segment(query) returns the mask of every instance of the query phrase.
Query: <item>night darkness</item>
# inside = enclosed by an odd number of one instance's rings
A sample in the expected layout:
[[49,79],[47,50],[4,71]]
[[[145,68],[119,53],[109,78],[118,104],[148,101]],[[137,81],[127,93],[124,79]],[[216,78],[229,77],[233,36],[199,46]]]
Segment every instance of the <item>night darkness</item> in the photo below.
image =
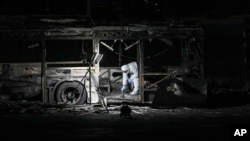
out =
[[[91,11],[91,17],[95,19],[114,19],[118,20],[120,18],[135,18],[148,19],[167,18],[196,17],[226,17],[234,15],[243,15],[249,13],[249,3],[244,1],[240,2],[236,1],[230,1],[222,0],[218,1],[214,0],[206,1],[170,0],[139,0],[135,1],[131,0],[116,0],[106,1],[96,0],[92,0]],[[87,9],[86,0],[74,0],[70,1],[54,0],[40,0],[34,1],[30,0],[22,1],[10,0],[8,1],[1,1],[1,14],[10,14],[15,15],[19,14],[24,15],[57,15],[80,14],[78,15],[88,14],[86,9]]]
[[[250,2],[244,1],[212,0],[208,1],[178,0],[10,0],[2,1],[0,3],[0,30],[4,32],[13,30],[48,29],[66,26],[79,28],[101,26],[144,26],[144,24],[161,25],[167,24],[171,26],[180,25],[182,27],[191,23],[198,23],[204,30],[204,37],[202,41],[204,48],[204,67],[204,77],[208,84],[204,86],[209,93],[216,93],[207,99],[212,105],[186,105],[179,101],[180,105],[152,107],[151,103],[129,103],[131,118],[121,118],[120,113],[121,104],[111,104],[108,110],[99,105],[73,105],[44,103],[22,100],[18,101],[6,101],[6,95],[0,97],[0,119],[1,129],[0,136],[7,139],[55,139],[63,140],[68,139],[92,139],[138,140],[145,139],[155,140],[159,139],[164,140],[233,140],[244,139],[249,140],[250,126],[249,66],[249,30]],[[166,66],[178,66],[182,64],[182,47],[184,40],[177,38],[170,39],[171,45],[166,43],[166,39],[143,39],[144,49],[144,63],[146,67],[150,66],[149,72],[157,70],[165,71]],[[87,53],[88,62],[93,55],[93,43],[91,39],[85,40],[55,40],[51,39],[46,41],[47,52],[46,61],[50,62],[59,61],[83,61],[83,53]],[[42,57],[40,45],[40,40],[19,40],[15,41],[9,40],[0,40],[0,62],[40,62]],[[138,40],[130,40],[105,40],[105,43],[113,47],[112,51],[100,44],[100,53],[104,55],[99,67],[119,67],[124,64],[137,60],[137,50],[136,46],[124,51],[124,48]],[[171,92],[176,92],[175,86],[181,91],[183,87],[189,90],[202,83],[191,74],[184,77],[189,80],[190,76],[194,85],[190,87],[183,85],[179,85],[182,80],[176,79],[180,75],[175,75],[167,81],[161,81],[160,86],[156,90],[157,94],[166,92],[172,88]],[[33,85],[33,80],[41,82],[40,78],[36,80],[32,74],[23,78],[13,79],[9,74],[6,78],[1,76],[0,93],[6,92],[5,85],[17,84],[18,87],[24,87],[28,92],[39,91],[30,89],[25,85]],[[51,21],[42,24],[38,22],[39,15],[45,19],[51,17],[57,20],[74,18],[78,19],[73,25],[65,23],[58,23],[54,26]],[[245,129],[249,132],[241,138],[234,137],[235,129]],[[168,101],[173,102],[170,96],[163,95],[159,101]],[[144,78],[150,78],[156,82],[163,75],[153,76],[149,75]],[[192,92],[190,96],[184,96],[183,101],[195,96]],[[70,71],[55,70],[62,74]],[[50,84],[56,83],[60,78],[54,79]],[[48,84],[46,92],[52,91]],[[28,83],[20,84],[25,79]],[[0,37],[6,37],[1,32]],[[115,92],[120,93],[120,87],[116,91]],[[148,89],[147,94],[153,93]],[[14,83],[7,83],[12,79]],[[27,67],[26,71],[33,70]],[[67,84],[71,86],[76,87],[71,83]],[[57,95],[52,98],[61,98]],[[177,98],[182,95],[173,95]]]

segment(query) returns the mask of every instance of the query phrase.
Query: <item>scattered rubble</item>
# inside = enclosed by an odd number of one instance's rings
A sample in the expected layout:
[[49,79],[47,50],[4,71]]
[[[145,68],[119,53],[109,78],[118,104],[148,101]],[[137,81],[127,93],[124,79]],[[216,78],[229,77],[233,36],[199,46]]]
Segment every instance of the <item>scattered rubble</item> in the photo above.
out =
[[[0,103],[0,114],[52,114],[57,114],[55,113],[62,114],[60,113],[67,114],[73,114],[77,115],[90,114],[98,114],[107,113],[113,115],[120,114],[120,110],[122,106],[117,104],[108,106],[108,111],[103,107],[100,105],[92,105],[88,104],[82,105],[68,105],[63,103],[59,104],[46,104],[38,101],[32,102],[24,100],[20,101],[11,101],[1,100]],[[178,109],[155,109],[151,108],[148,104],[147,106],[143,105],[144,106],[138,105],[128,105],[131,109],[131,113],[133,114],[140,115],[150,113],[155,113],[164,111],[171,112],[176,112],[179,110]],[[192,109],[186,108],[182,108],[182,110],[190,110]]]

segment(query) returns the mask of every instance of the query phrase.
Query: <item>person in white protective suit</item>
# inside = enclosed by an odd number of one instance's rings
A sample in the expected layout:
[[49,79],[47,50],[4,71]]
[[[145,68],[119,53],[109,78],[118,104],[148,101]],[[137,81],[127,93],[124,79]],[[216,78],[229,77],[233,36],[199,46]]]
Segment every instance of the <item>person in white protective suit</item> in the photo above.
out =
[[126,89],[128,85],[129,84],[133,84],[133,89],[131,93],[129,94],[134,95],[139,94],[139,84],[138,71],[138,67],[136,62],[133,62],[126,64],[122,66],[121,65],[121,69],[123,73],[123,78],[121,91],[124,92]]

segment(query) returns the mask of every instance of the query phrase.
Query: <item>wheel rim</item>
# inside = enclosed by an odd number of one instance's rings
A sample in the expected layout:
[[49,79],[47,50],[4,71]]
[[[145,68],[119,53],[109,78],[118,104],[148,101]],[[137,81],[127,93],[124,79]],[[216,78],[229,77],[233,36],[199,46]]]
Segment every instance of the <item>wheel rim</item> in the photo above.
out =
[[66,89],[62,91],[61,96],[62,102],[72,105],[73,105],[79,102],[80,101],[82,96],[81,97],[81,93],[77,88],[71,87],[70,87],[66,88]]

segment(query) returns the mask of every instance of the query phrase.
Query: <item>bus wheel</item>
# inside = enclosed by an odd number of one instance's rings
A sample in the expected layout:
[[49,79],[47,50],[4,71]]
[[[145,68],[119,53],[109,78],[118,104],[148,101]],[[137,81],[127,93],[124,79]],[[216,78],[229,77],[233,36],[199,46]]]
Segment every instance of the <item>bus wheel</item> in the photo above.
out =
[[77,82],[65,82],[60,85],[59,86],[57,90],[56,95],[57,102],[61,103],[65,103],[71,105],[77,105],[84,104],[86,100],[87,94],[84,88],[84,86]]

